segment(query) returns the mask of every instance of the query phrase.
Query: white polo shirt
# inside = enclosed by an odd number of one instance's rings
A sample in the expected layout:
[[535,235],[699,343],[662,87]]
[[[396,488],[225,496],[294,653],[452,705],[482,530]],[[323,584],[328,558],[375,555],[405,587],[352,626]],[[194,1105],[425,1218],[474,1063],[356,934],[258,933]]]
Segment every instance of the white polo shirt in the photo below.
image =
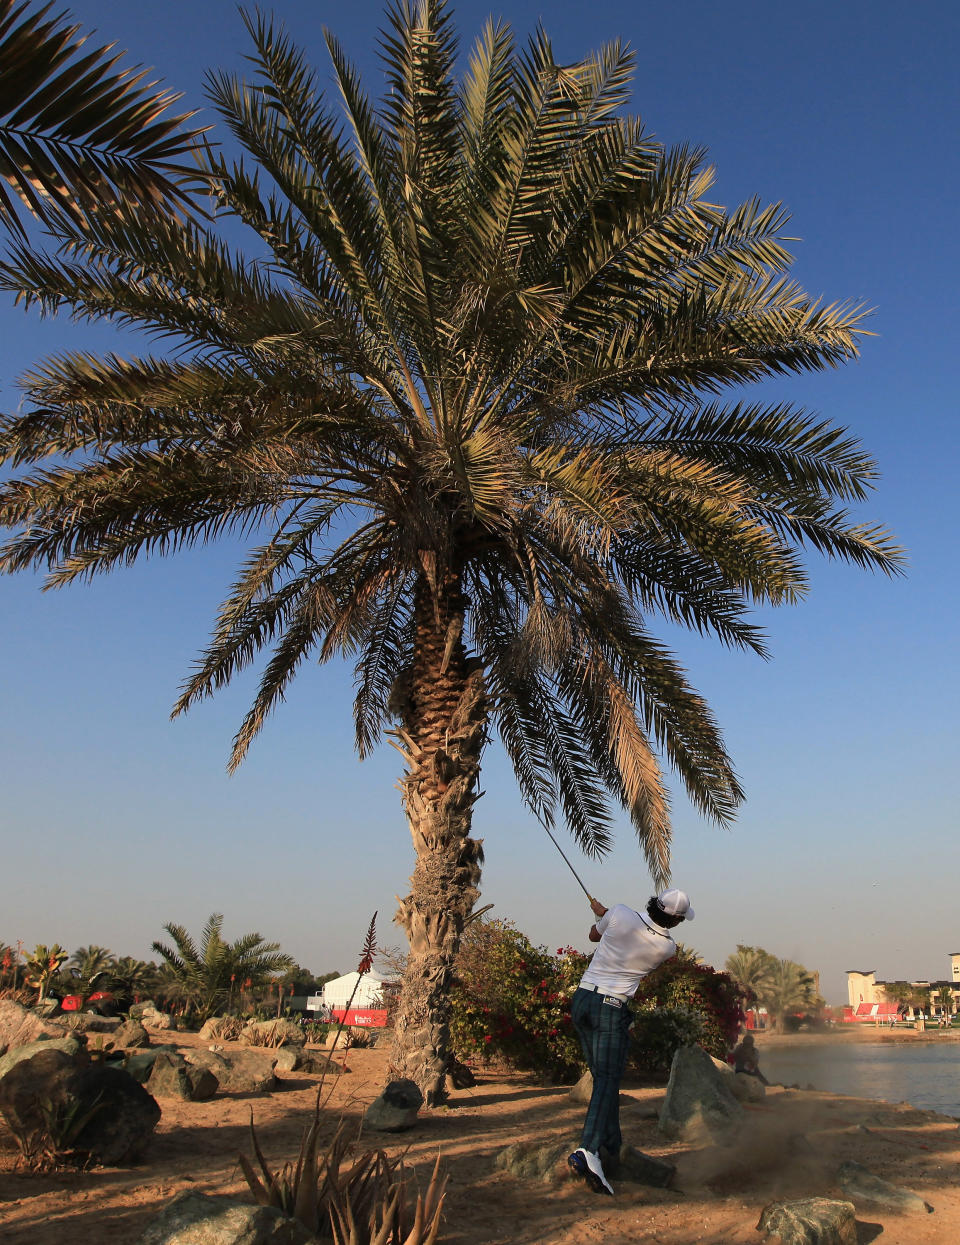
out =
[[595,924],[602,937],[581,980],[581,986],[596,986],[608,993],[633,997],[642,978],[676,953],[677,946],[670,934],[645,917],[622,903],[610,908]]

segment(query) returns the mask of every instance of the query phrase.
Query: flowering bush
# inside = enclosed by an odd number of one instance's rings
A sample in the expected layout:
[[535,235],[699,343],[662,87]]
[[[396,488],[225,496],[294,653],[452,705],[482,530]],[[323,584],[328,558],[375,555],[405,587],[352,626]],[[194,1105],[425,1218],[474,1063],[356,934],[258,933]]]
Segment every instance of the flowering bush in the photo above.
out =
[[[667,961],[642,980],[636,995],[637,1016],[634,1028],[632,1059],[637,1066],[645,1070],[661,1070],[668,1068],[677,1047],[692,1040],[712,1055],[722,1060],[735,1043],[744,1020],[744,994],[729,975],[682,956]],[[696,1012],[702,1023],[699,1035],[690,1038],[684,1035],[689,1026],[686,1022],[649,1020],[648,1015],[656,1010]],[[672,1027],[676,1040],[672,1043],[667,1038]]]
[[584,1067],[580,1047],[570,1019],[570,998],[584,970],[587,957],[570,947],[560,949],[552,956],[545,947],[535,946],[509,922],[493,920],[473,923],[465,932],[456,966],[451,1033],[454,1051],[459,1058],[503,1059],[515,1067],[540,1071],[549,1080],[560,1082],[576,1079]]
[[705,1019],[703,1013],[692,1007],[644,1007],[636,1009],[631,1034],[630,1064],[641,1071],[660,1074],[669,1070],[674,1054],[679,1047],[686,1045],[705,1045]]

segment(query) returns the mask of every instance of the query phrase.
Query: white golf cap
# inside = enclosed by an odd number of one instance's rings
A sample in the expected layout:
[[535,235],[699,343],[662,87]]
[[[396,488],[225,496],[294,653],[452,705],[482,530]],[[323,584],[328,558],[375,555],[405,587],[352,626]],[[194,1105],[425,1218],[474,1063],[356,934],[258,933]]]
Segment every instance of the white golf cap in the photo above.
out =
[[661,907],[668,915],[682,917],[687,920],[693,920],[695,915],[690,903],[689,898],[686,893],[678,889],[669,889],[659,895],[658,900]]

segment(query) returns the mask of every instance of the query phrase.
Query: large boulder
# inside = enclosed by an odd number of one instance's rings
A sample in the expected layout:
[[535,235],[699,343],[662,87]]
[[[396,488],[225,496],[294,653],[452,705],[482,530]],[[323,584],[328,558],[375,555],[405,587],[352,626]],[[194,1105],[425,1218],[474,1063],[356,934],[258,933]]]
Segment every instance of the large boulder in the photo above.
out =
[[682,1046],[676,1051],[673,1059],[666,1093],[659,1117],[659,1129],[668,1137],[694,1139],[705,1136],[716,1143],[727,1144],[734,1140],[743,1121],[744,1113],[730,1086],[731,1077],[720,1071],[706,1052],[697,1046]]
[[306,1050],[299,1055],[298,1070],[320,1076],[338,1076],[345,1072],[349,1072],[349,1068],[345,1068],[335,1058],[320,1052]]
[[735,1072],[729,1081],[730,1086],[734,1095],[740,1102],[757,1103],[765,1100],[766,1092],[763,1082],[757,1077],[751,1074],[740,1072]]
[[161,1211],[139,1239],[138,1245],[313,1245],[318,1239],[296,1220],[285,1217],[275,1208],[259,1206],[227,1197],[210,1196],[188,1191],[177,1197]]
[[274,1090],[277,1084],[274,1072],[276,1061],[275,1053],[255,1050],[240,1050],[227,1053],[191,1048],[183,1053],[188,1063],[209,1069],[216,1076],[221,1091],[231,1093],[260,1093]]
[[213,1097],[219,1086],[218,1078],[211,1069],[187,1063],[181,1055],[171,1052],[160,1052],[154,1060],[146,1084],[147,1091],[157,1098],[170,1097],[188,1101],[204,1101]]
[[64,1029],[33,1010],[25,1007],[11,999],[0,999],[0,1056],[8,1051],[46,1038],[61,1039],[64,1035]]
[[540,1138],[516,1142],[499,1151],[495,1159],[495,1167],[518,1178],[538,1180],[548,1184],[554,1184],[568,1176],[567,1157],[577,1146],[578,1142],[574,1139],[559,1141]]
[[912,1213],[929,1213],[934,1209],[915,1193],[892,1184],[877,1176],[856,1162],[848,1161],[841,1164],[838,1173],[838,1181],[844,1193],[852,1199],[879,1205],[891,1210]]
[[245,1025],[240,1035],[240,1041],[250,1046],[274,1048],[289,1045],[304,1046],[307,1037],[300,1025],[284,1018],[278,1018],[265,1021],[251,1021]]
[[779,1245],[857,1245],[858,1237],[854,1205],[849,1202],[814,1197],[789,1201],[773,1202],[764,1207],[756,1229],[777,1238]]
[[424,1101],[422,1093],[412,1080],[402,1078],[389,1083],[379,1097],[372,1102],[364,1114],[364,1125],[377,1131],[394,1132],[404,1131],[413,1127],[416,1123],[418,1112]]
[[0,1110],[16,1135],[34,1137],[89,1162],[115,1166],[137,1160],[145,1148],[162,1113],[151,1095],[122,1069],[90,1061],[86,1054],[70,1054],[56,1049],[45,1049],[18,1063],[0,1079]]
[[0,1082],[7,1075],[9,1071],[21,1062],[31,1060],[44,1051],[55,1050],[69,1056],[76,1056],[83,1048],[83,1044],[76,1036],[62,1034],[57,1038],[36,1041],[15,1047],[0,1058]]
[[159,1045],[161,1046],[152,1046],[148,1049],[140,1050],[126,1056],[123,1066],[128,1073],[141,1084],[145,1084],[150,1077],[155,1060],[161,1053],[168,1052],[176,1053],[176,1047]]
[[73,1032],[106,1035],[113,1035],[122,1025],[123,1021],[118,1017],[110,1017],[88,1012],[75,1012],[59,1016],[57,1022],[60,1026]]

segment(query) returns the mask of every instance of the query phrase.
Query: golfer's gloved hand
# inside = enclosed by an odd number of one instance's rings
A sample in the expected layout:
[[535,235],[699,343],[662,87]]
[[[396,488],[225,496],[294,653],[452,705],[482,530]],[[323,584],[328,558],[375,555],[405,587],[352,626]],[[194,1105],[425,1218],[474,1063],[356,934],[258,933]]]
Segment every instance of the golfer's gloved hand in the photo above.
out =
[[607,908],[596,899],[591,897],[590,902],[591,909],[599,919],[606,913]]

